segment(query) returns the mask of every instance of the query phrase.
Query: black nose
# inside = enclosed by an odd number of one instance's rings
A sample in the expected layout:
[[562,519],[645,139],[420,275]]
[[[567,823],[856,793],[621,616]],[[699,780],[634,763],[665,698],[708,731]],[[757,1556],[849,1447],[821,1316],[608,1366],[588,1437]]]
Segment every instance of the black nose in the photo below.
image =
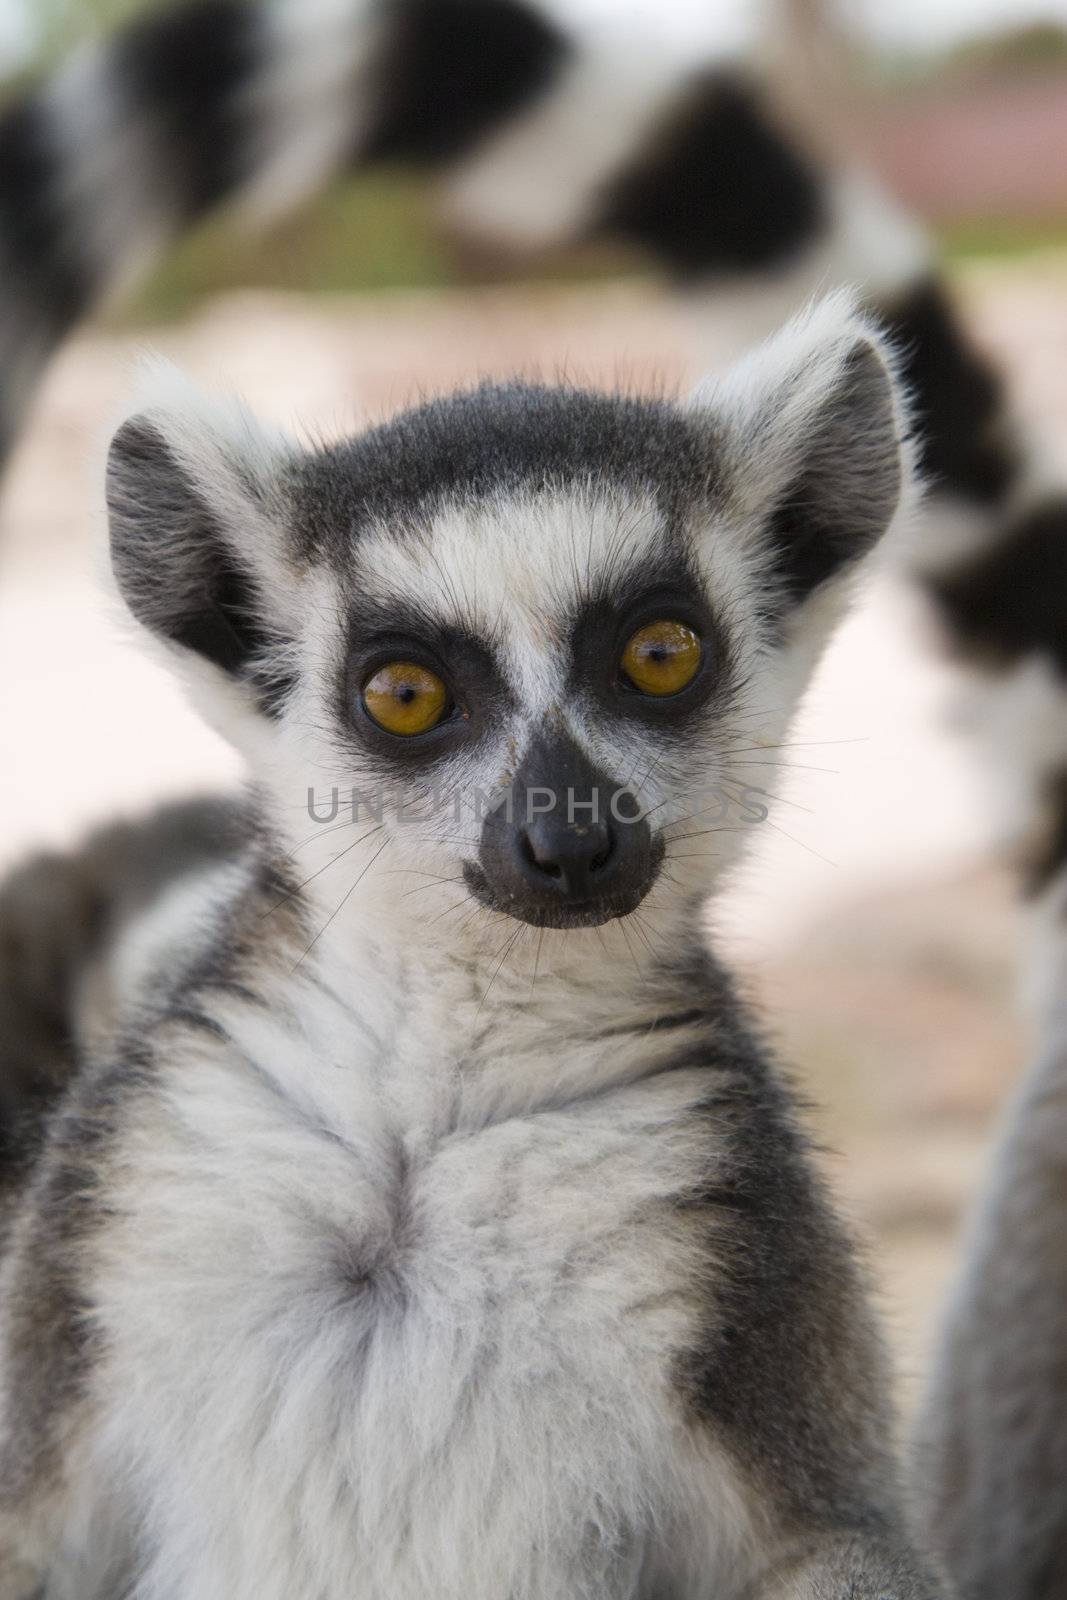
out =
[[535,816],[521,830],[518,845],[525,875],[532,885],[543,892],[555,890],[561,897],[584,897],[596,893],[616,851],[616,838],[610,823],[604,820],[589,821],[571,820],[553,813]]
[[595,925],[630,913],[638,906],[656,878],[663,855],[662,841],[655,841],[635,795],[613,784],[563,731],[535,738],[519,765],[511,787],[484,817],[477,862],[464,863],[464,880],[480,903],[538,927],[567,928]]

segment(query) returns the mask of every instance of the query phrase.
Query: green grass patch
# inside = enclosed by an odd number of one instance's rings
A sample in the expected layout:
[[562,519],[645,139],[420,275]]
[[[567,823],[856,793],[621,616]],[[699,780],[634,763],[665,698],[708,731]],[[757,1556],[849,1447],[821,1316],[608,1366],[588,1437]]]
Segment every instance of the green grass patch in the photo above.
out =
[[[266,235],[240,230],[226,214],[181,241],[137,293],[119,307],[115,317],[125,325],[182,320],[204,297],[220,292],[258,288],[329,294],[402,288],[434,288],[458,282],[491,281],[497,276],[491,254],[464,253],[461,267],[436,221],[428,186],[411,175],[383,172],[342,181]],[[937,231],[942,254],[950,265],[981,259],[1009,259],[1067,246],[1067,217],[1048,223],[973,222],[950,225]],[[529,281],[572,283],[628,275],[641,265],[626,253],[604,248],[569,252],[542,262],[510,264],[502,276]]]
[[180,319],[207,294],[250,287],[315,292],[364,291],[393,287],[431,287],[454,281],[455,273],[447,251],[432,220],[426,191],[419,181],[384,173],[339,185],[265,235],[241,229],[225,214],[180,242],[137,293],[125,302],[118,312],[123,322],[160,322]]
[[944,225],[936,232],[943,255],[950,261],[965,261],[978,258],[1002,258],[1023,257],[1044,251],[1067,248],[1067,217],[1030,222],[988,219]]
[[528,263],[513,261],[473,246],[460,252],[450,247],[436,218],[428,185],[407,173],[379,172],[341,181],[298,213],[264,234],[241,229],[227,213],[180,241],[143,285],[117,308],[111,321],[125,326],[182,320],[204,297],[220,292],[256,288],[331,294],[407,288],[433,288],[458,283],[509,281],[576,283],[630,275],[648,266],[624,252],[604,247],[578,248]]

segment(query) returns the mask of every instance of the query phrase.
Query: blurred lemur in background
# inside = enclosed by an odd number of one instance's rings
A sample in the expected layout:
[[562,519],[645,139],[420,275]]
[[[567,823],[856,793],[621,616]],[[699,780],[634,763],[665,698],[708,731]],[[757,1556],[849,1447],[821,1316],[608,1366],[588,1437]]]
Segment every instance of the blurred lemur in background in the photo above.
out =
[[[1027,801],[1030,885],[1044,885],[1045,950],[1055,951],[1062,921],[1058,885],[1067,837],[1062,573],[1067,502],[1013,423],[999,381],[962,332],[920,229],[805,123],[796,103],[731,56],[695,65],[581,33],[555,9],[509,0],[296,0],[270,5],[207,0],[146,16],[8,107],[0,124],[0,428],[13,440],[44,362],[68,330],[209,210],[230,203],[264,215],[284,210],[342,171],[384,162],[424,166],[442,186],[453,222],[531,251],[586,238],[613,238],[644,250],[690,292],[690,303],[734,309],[743,340],[819,288],[851,283],[890,336],[915,419],[919,465],[928,487],[925,538],[912,546],[917,580],[934,603],[951,643],[973,663],[978,709]],[[923,1427],[920,1506],[960,1588],[968,1597],[1059,1597],[1067,1560],[1063,1312],[1055,1250],[1059,1150],[1046,1104],[1058,1092],[1058,1004],[1047,1006],[1042,1085],[1023,1097],[948,1337],[950,1342]],[[146,962],[120,932],[171,883],[171,911],[234,859],[242,816],[189,809],[155,820],[153,835],[112,829],[79,859],[30,866],[6,891],[0,953],[8,973],[4,1100],[9,1148],[22,1149],[25,1114],[37,1126],[69,1074],[78,1039],[107,1039],[128,987],[139,988]],[[291,689],[252,621],[241,579],[234,603],[188,614],[218,671],[258,662],[267,698],[291,709]],[[280,889],[278,917],[302,927],[301,898]],[[485,1003],[493,1010],[509,989],[506,961]],[[232,502],[202,528],[221,541]],[[260,1435],[271,1437],[271,1402],[264,1399]],[[61,1273],[51,1292],[65,1305],[70,1286]],[[353,899],[372,895],[370,872]]]

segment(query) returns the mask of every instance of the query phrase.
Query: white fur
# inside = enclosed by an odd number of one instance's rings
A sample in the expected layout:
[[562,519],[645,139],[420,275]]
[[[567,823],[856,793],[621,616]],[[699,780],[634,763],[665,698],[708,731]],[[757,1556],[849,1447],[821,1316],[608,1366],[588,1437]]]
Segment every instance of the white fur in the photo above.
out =
[[[706,1168],[708,1154],[680,1122],[703,1088],[681,1074],[553,1110],[539,1042],[559,1006],[559,988],[546,984],[543,1012],[514,1022],[514,986],[490,1012],[492,1057],[455,1060],[456,1017],[470,1017],[477,1000],[455,987],[404,996],[380,968],[381,1000],[366,993],[367,950],[328,965],[336,979],[362,970],[357,1023],[348,1003],[294,980],[277,984],[270,1016],[224,1013],[257,1075],[242,1072],[211,1045],[182,1049],[164,1119],[150,1113],[127,1137],[130,1178],[114,1197],[118,1212],[96,1271],[115,1365],[101,1374],[100,1481],[132,1473],[162,1534],[162,1551],[137,1592],[145,1600],[277,1600],[297,1594],[389,1600],[626,1595],[679,1538],[693,1600],[712,1582],[730,1592],[749,1532],[745,1490],[733,1470],[687,1437],[664,1385],[691,1318],[692,1261],[685,1222],[666,1229],[657,1199]],[[520,1075],[527,1063],[538,1112],[512,1118],[487,1106],[479,1075],[507,1058]],[[594,1520],[601,1556],[581,1563]],[[632,1525],[648,1530],[636,1549],[625,1544]]]
[[630,41],[604,40],[576,54],[553,89],[502,128],[470,156],[444,190],[443,207],[449,219],[465,229],[526,249],[548,248],[566,242],[586,228],[600,190],[648,136],[678,91],[678,65],[671,55],[657,50],[635,51]]
[[70,220],[70,251],[88,259],[100,284],[101,299],[115,298],[138,280],[171,236],[177,218],[166,185],[159,182],[159,153],[148,127],[131,128],[132,111],[127,85],[118,72],[114,55],[105,45],[90,45],[69,59],[48,86],[45,100],[62,160],[57,203]]
[[266,67],[250,87],[250,99],[260,126],[261,144],[252,181],[240,201],[251,222],[261,223],[284,214],[316,191],[354,155],[369,98],[367,72],[378,33],[373,0],[275,0],[263,9]]
[[[959,675],[953,705],[954,720],[973,748],[993,809],[999,847],[1010,863],[1040,858],[1051,829],[1057,825],[1055,784],[1067,766],[1067,695],[1061,673],[1049,657],[1032,653],[1011,666],[970,667]],[[1044,889],[1029,912],[1027,935],[1027,958],[1023,966],[1022,999],[1040,1045],[1056,1048],[1067,1027],[1067,874],[1060,871]]]
[[697,355],[703,364],[737,356],[767,335],[800,307],[842,289],[883,303],[894,300],[931,272],[932,249],[921,227],[865,173],[845,169],[827,183],[828,220],[818,236],[791,258],[767,270],[715,277],[712,283],[687,290],[682,303],[691,322]]
[[881,302],[901,294],[930,274],[934,266],[934,254],[930,240],[919,223],[871,176],[862,170],[846,169],[831,185],[829,195],[831,226],[823,246],[823,288],[846,284]]
[[81,1045],[102,1059],[113,1049],[116,1037],[138,1017],[142,1026],[161,996],[172,988],[176,973],[183,971],[211,933],[213,914],[241,885],[241,863],[228,861],[181,875],[141,912],[120,929],[114,941],[84,976],[77,1010]]
[[[841,288],[805,305],[776,335],[746,352],[725,374],[714,374],[696,388],[693,406],[706,409],[724,431],[723,447],[736,467],[731,483],[731,511],[750,526],[749,535],[804,465],[810,452],[812,425],[841,382],[846,362],[861,343],[869,346],[892,373],[896,360],[874,321],[859,310],[854,291]],[[915,449],[910,437],[905,398],[898,386],[891,390],[896,448],[902,453],[901,498],[896,516],[905,521],[915,512],[920,489],[915,472]],[[856,417],[856,429],[863,430],[868,419]]]

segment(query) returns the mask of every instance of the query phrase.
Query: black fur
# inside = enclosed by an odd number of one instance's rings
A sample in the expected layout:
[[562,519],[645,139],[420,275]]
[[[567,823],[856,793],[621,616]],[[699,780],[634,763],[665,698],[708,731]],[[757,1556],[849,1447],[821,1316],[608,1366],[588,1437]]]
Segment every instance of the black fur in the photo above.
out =
[[[528,746],[505,794],[484,818],[476,862],[464,863],[464,880],[472,895],[483,905],[537,928],[594,927],[634,911],[655,883],[664,858],[663,834],[654,837],[634,795],[598,768],[564,728],[548,727]],[[537,863],[535,851],[543,848],[552,864],[548,871]]]
[[229,196],[251,170],[253,153],[247,88],[256,68],[263,24],[257,8],[240,0],[194,0],[136,22],[120,35],[115,44],[115,68],[166,163],[173,164],[170,179],[181,220],[189,223]]
[[40,94],[12,104],[0,116],[0,234],[5,269],[11,272],[12,284],[4,293],[26,294],[32,304],[34,318],[44,318],[43,334],[53,341],[70,328],[88,309],[97,286],[98,273],[80,247],[79,219],[72,217],[62,201],[59,179],[65,159],[57,148],[48,113]]
[[55,854],[41,854],[20,865],[0,885],[0,1176],[6,1177],[19,1160],[47,1108],[64,1087],[74,1064],[76,983],[99,942],[105,907],[104,887],[82,861]]
[[275,640],[261,624],[253,579],[236,562],[212,511],[198,496],[155,427],[136,417],[122,426],[111,445],[107,482],[112,566],[120,589],[134,616],[152,631],[214,663],[231,676],[253,684],[264,712],[276,716],[291,690],[292,680]]
[[147,908],[170,883],[197,869],[234,858],[246,836],[247,817],[241,802],[203,800],[168,806],[139,823],[112,825],[95,833],[76,853],[35,857],[0,885],[0,1223],[7,1221],[7,1206],[32,1183],[36,1196],[29,1232],[6,1262],[14,1281],[7,1305],[11,1393],[19,1397],[7,1416],[10,1428],[0,1482],[0,1511],[17,1504],[33,1485],[58,1471],[62,1429],[57,1419],[78,1399],[91,1356],[91,1337],[81,1283],[80,1243],[98,1222],[99,1155],[112,1136],[119,1110],[150,1081],[148,1057],[132,1040],[87,1069],[80,1046],[84,984],[128,919]]
[[[175,642],[209,659],[232,675],[239,676],[264,639],[251,620],[253,590],[249,578],[220,555],[214,563],[210,589],[205,595],[205,609],[195,612],[186,612],[174,619],[170,635]],[[205,532],[205,538],[212,538],[211,532]]]
[[1024,515],[996,544],[929,581],[929,589],[951,631],[954,642],[963,652],[1008,666],[1027,654],[1039,652],[1049,656],[1059,671],[1067,676],[1067,500],[1056,499]]
[[[709,716],[709,702],[714,695],[720,711],[737,686],[728,633],[717,620],[714,596],[708,596],[683,541],[669,536],[649,560],[614,563],[573,619],[569,640],[571,657],[568,688],[572,695],[592,699],[603,717],[642,722],[656,740],[683,741],[692,735],[693,718]],[[692,629],[703,645],[701,665],[693,680],[677,693],[660,698],[636,693],[620,674],[620,659],[631,636],[640,628],[657,619],[675,620]]]
[[340,560],[357,530],[379,519],[407,528],[419,514],[451,497],[469,499],[524,487],[547,487],[587,482],[649,489],[667,506],[712,495],[717,480],[711,432],[664,401],[516,384],[484,386],[410,410],[389,423],[309,457],[292,470],[292,497],[299,524],[297,531],[308,554]]
[[767,269],[786,261],[816,236],[824,221],[824,199],[816,173],[797,149],[772,125],[754,87],[726,74],[710,73],[701,76],[685,95],[648,150],[613,182],[595,227],[646,249],[674,275],[691,280],[708,274]]
[[[851,357],[842,383],[808,433],[805,468],[773,514],[769,529],[779,596],[771,610],[777,613],[783,599],[790,608],[827,580],[869,552],[886,529],[896,509],[902,486],[901,468],[892,420],[892,394],[887,374],[872,347],[861,344]],[[883,441],[880,452],[872,448],[871,436]]]
[[10,1391],[19,1401],[8,1409],[4,1472],[0,1479],[0,1510],[15,1507],[34,1485],[59,1475],[63,1448],[62,1418],[80,1398],[91,1362],[92,1340],[89,1308],[81,1288],[82,1268],[79,1248],[100,1219],[98,1154],[113,1136],[120,1108],[143,1089],[148,1076],[145,1053],[132,1045],[118,1062],[73,1076],[68,1093],[50,1119],[48,1138],[34,1166],[35,1203],[19,1250],[8,1255],[11,1317],[7,1347]]
[[1009,431],[1009,419],[1001,380],[989,363],[968,345],[946,292],[932,279],[911,290],[904,299],[881,311],[882,319],[901,356],[901,374],[911,391],[920,447],[920,466],[932,487],[981,503],[996,503],[1010,490],[1021,466],[1019,450]]
[[400,0],[393,10],[386,47],[377,68],[381,88],[376,113],[357,153],[365,161],[410,161],[436,167],[455,160],[547,89],[570,55],[563,33],[543,16],[518,0]]
[[[8,1412],[10,1428],[0,1482],[0,1511],[17,1504],[32,1484],[45,1482],[58,1471],[63,1446],[61,1420],[81,1394],[94,1347],[84,1288],[84,1243],[104,1218],[99,1191],[110,1145],[134,1101],[153,1090],[156,1072],[155,1050],[144,1042],[145,1026],[125,1018],[108,1047],[92,1059],[69,1056],[60,1094],[22,1108],[16,1164],[0,1176],[34,1192],[29,1231],[9,1252],[11,1327],[8,1343],[10,1391],[19,1400]],[[164,807],[141,822],[116,825],[92,836],[81,850],[64,860],[67,873],[93,886],[95,936],[76,950],[63,953],[62,901],[37,907],[48,934],[64,967],[65,984],[53,987],[49,1000],[74,1022],[78,972],[121,928],[122,923],[154,902],[171,883],[200,868],[237,859],[264,841],[249,803],[243,800],[205,799]],[[176,953],[175,970],[160,974],[155,1000],[160,1013],[187,1018],[213,991],[241,992],[240,974],[248,943],[237,915],[243,908],[253,929],[276,902],[277,882],[267,870],[251,875],[244,900],[229,904],[203,946]],[[4,1052],[3,1062],[20,1070],[24,1063]],[[128,1584],[116,1582],[115,1593],[126,1592]]]
[[[414,769],[452,751],[458,743],[476,741],[514,707],[514,695],[492,647],[472,631],[456,625],[442,626],[441,619],[399,599],[383,604],[358,590],[346,599],[349,646],[338,678],[340,727],[365,750],[372,750],[382,773],[412,776]],[[435,729],[417,738],[401,738],[378,727],[362,707],[362,688],[370,676],[387,661],[413,660],[437,674],[445,683],[454,703],[453,714]]]
[[244,809],[239,803],[205,798],[168,805],[139,822],[113,824],[94,832],[80,848],[70,854],[48,853],[31,858],[0,883],[0,1180],[22,1165],[35,1148],[46,1111],[68,1083],[76,1063],[79,1034],[79,991],[82,979],[125,922],[148,907],[172,881],[189,872],[235,855],[247,830]]
[[1024,870],[1023,883],[1025,892],[1034,897],[1040,895],[1067,865],[1067,770],[1061,769],[1048,778],[1043,785],[1041,798],[1044,806],[1045,824],[1040,843],[1023,864]]
[[887,1462],[888,1427],[871,1402],[871,1371],[881,1372],[885,1360],[863,1305],[864,1287],[850,1243],[812,1169],[811,1147],[797,1117],[795,1101],[722,967],[695,942],[687,967],[678,974],[679,996],[702,996],[708,1025],[686,1043],[677,1068],[714,1063],[705,1104],[710,1139],[729,1126],[732,1152],[728,1170],[688,1202],[709,1233],[709,1250],[725,1267],[703,1342],[680,1365],[676,1378],[690,1407],[731,1438],[734,1448],[789,1518],[826,1527],[890,1533],[894,1530],[878,1486],[893,1481]]

